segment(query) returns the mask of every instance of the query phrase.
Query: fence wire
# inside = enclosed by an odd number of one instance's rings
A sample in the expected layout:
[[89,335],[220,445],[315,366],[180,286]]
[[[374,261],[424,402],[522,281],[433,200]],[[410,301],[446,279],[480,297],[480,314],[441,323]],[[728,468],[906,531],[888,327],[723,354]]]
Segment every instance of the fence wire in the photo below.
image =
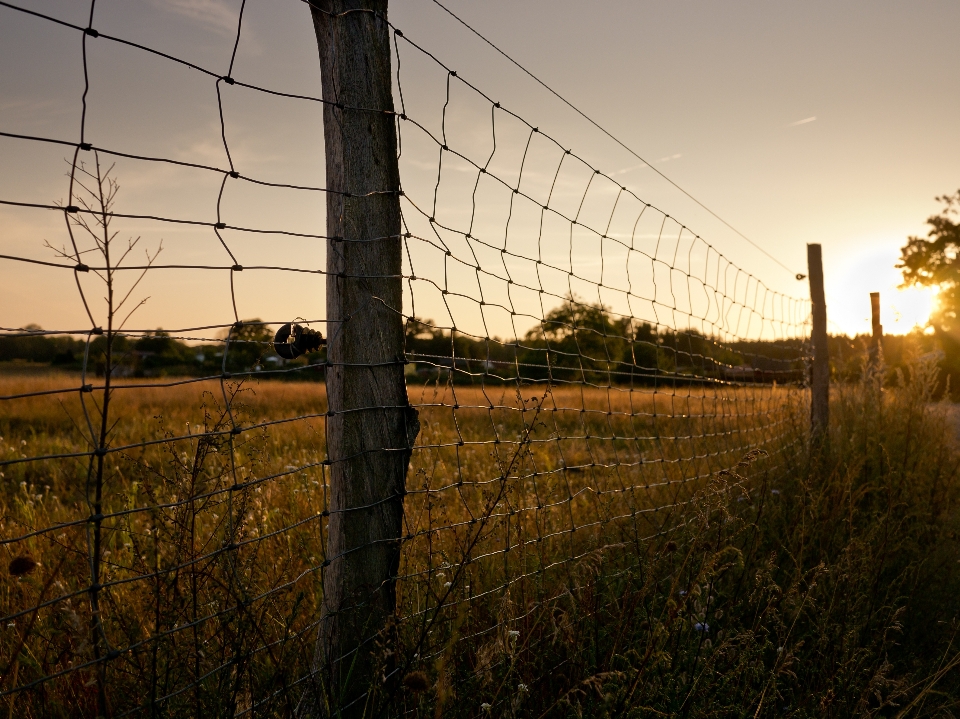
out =
[[[64,230],[44,257],[0,254],[4,276],[29,263],[52,273],[72,273],[88,327],[2,328],[3,358],[45,347],[63,370],[29,375],[21,362],[1,376],[2,541],[9,572],[0,592],[0,697],[17,716],[292,716],[316,673],[314,656],[323,598],[330,493],[324,351],[282,357],[273,336],[285,324],[334,333],[323,317],[245,321],[238,310],[239,273],[307,274],[321,294],[327,274],[323,258],[297,266],[246,264],[235,239],[259,236],[266,243],[351,241],[277,227],[234,224],[222,206],[230,187],[308,193],[306,202],[323,204],[326,188],[258,178],[233,161],[224,96],[235,89],[322,107],[324,99],[282,92],[233,76],[247,2],[240,3],[226,74],[97,29],[100,18],[92,1],[86,26],[2,1],[0,11],[80,34],[83,102],[77,139],[0,131],[4,143],[65,148],[69,170],[66,201],[4,196],[0,204],[25,211],[63,213]],[[408,400],[419,412],[420,429],[407,474],[396,610],[391,626],[362,637],[357,650],[382,657],[382,688],[370,710],[416,714],[422,682],[436,683],[436,697],[458,694],[462,715],[509,714],[523,701],[546,708],[570,659],[554,649],[565,606],[611,578],[637,571],[648,544],[674,532],[710,479],[759,449],[768,475],[789,464],[802,436],[795,421],[805,402],[809,302],[777,291],[740,267],[690,229],[482,90],[493,78],[467,79],[391,24],[400,178],[402,216],[404,361]],[[204,77],[216,96],[225,166],[127,151],[87,131],[91,47],[111,42]],[[217,323],[161,331],[127,328],[143,278],[199,271],[229,278],[230,314]],[[112,168],[114,161],[179,167],[218,180],[219,191],[209,219],[124,212]],[[141,247],[115,230],[117,220],[196,227],[222,248],[223,262],[162,264],[157,246],[136,263]]]

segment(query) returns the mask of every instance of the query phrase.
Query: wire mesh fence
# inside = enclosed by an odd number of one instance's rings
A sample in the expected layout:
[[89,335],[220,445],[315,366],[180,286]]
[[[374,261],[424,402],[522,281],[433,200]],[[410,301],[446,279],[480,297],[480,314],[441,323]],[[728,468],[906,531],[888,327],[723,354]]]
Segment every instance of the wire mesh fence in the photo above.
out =
[[[555,648],[565,604],[639,571],[647,548],[683,526],[713,477],[763,453],[768,475],[789,464],[804,438],[797,411],[805,406],[809,303],[777,291],[741,268],[694,232],[480,89],[490,78],[466,79],[376,12],[295,3],[320,40],[348,20],[389,49],[388,107],[350,105],[332,79],[316,97],[287,92],[234,77],[247,3],[239,3],[225,73],[103,30],[104,11],[91,2],[86,24],[2,1],[0,12],[79,38],[82,104],[78,139],[0,130],[5,145],[67,152],[66,199],[0,197],[11,212],[61,214],[65,223],[46,253],[3,254],[1,269],[8,277],[25,263],[72,278],[88,327],[2,328],[3,356],[42,354],[63,369],[47,374],[5,372],[2,395],[2,539],[9,575],[2,588],[0,696],[18,716],[252,715],[416,713],[428,685],[438,711],[459,691],[464,715],[517,712],[521,702],[547,709],[556,697],[569,658]],[[228,100],[235,93],[323,109],[325,123],[384,125],[395,136],[398,178],[363,190],[333,187],[328,143],[327,187],[258,177],[233,159]],[[215,97],[223,163],[125,150],[88,130],[94,54],[108,44],[202,79]],[[168,330],[132,329],[149,281],[176,289],[176,277],[195,272],[216,278],[229,300],[216,321]],[[125,211],[117,175],[161,166],[211,179],[218,188],[206,219],[169,213]],[[239,308],[256,306],[241,280],[254,272],[330,299],[332,283],[369,288],[352,313],[301,318],[293,291],[286,316],[247,321]],[[286,192],[299,204],[325,205],[339,232],[232,221],[225,208],[234,189],[259,208]],[[162,262],[159,242],[135,262],[147,240],[127,239],[125,223],[189,229],[188,240],[217,248],[200,261]],[[373,456],[392,456],[393,490],[369,503],[351,502],[351,468]],[[339,347],[371,330],[365,316],[388,324],[403,352],[371,363],[363,347]],[[372,405],[328,404],[327,388],[338,372],[349,388],[372,376]],[[393,241],[398,271],[372,266],[350,275],[349,256]],[[342,218],[395,209],[399,235],[370,236]],[[387,579],[330,606],[337,585],[383,561]],[[343,451],[344,434],[393,422],[409,445],[360,436],[357,454]],[[391,512],[399,527],[372,549],[348,533]],[[291,243],[291,257],[307,258],[290,266],[244,261]],[[324,626],[338,613],[352,616],[347,638]],[[400,379],[406,397],[390,395],[389,378]],[[360,415],[375,415],[374,425],[349,424]]]

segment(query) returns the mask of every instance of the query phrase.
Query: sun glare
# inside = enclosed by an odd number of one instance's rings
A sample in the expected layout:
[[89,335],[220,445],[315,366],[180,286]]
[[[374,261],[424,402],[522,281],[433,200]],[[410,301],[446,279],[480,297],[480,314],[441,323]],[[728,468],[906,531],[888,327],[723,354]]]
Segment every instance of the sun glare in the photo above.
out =
[[870,292],[880,292],[881,322],[885,334],[905,334],[917,327],[924,328],[935,305],[936,289],[919,287],[899,288],[902,276],[896,265],[899,255],[899,243],[884,243],[872,252],[846,258],[837,264],[839,271],[832,273],[825,266],[829,332],[852,335],[869,333],[871,329],[871,317]]

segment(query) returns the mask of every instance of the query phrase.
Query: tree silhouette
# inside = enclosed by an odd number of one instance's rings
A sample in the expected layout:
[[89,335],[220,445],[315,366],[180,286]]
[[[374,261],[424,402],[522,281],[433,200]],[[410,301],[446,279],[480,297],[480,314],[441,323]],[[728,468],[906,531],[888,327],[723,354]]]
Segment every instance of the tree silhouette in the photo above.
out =
[[954,341],[960,343],[960,223],[954,220],[960,213],[960,190],[954,195],[945,195],[936,199],[945,204],[940,214],[929,217],[926,221],[930,228],[926,238],[911,236],[901,251],[900,263],[896,267],[902,270],[904,281],[902,286],[927,286],[938,287],[937,305],[930,319],[931,325],[938,334],[946,335]]

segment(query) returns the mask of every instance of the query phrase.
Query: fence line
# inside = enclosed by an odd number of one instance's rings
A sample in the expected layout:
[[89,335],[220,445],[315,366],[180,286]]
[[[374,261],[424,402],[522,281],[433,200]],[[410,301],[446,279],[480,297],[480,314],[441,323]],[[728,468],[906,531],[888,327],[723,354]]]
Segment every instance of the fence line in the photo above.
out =
[[[62,211],[67,229],[51,261],[10,252],[0,255],[0,270],[8,276],[24,263],[47,270],[71,269],[89,329],[17,328],[0,316],[0,359],[27,350],[69,356],[60,375],[0,375],[0,480],[5,488],[0,536],[12,576],[0,595],[0,696],[22,715],[312,715],[415,714],[420,676],[460,690],[495,713],[558,691],[546,666],[525,677],[515,657],[549,650],[558,604],[639,570],[648,547],[674,534],[712,491],[709,483],[750,455],[772,483],[795,464],[806,430],[796,421],[807,405],[810,302],[774,290],[692,231],[480,88],[491,80],[465,78],[373,9],[332,12],[327,4],[302,4],[321,33],[354,32],[387,38],[389,89],[399,109],[332,100],[333,74],[325,73],[324,98],[291,93],[233,78],[247,2],[240,4],[226,73],[98,29],[95,0],[86,26],[0,0],[0,13],[81,33],[82,104],[78,141],[0,128],[4,143],[71,148],[67,201],[0,196],[0,204],[20,212]],[[122,151],[113,137],[94,138],[87,126],[94,43],[112,43],[208,78],[214,86],[225,165]],[[329,154],[332,120],[395,135],[398,176],[392,185],[388,167],[375,188],[354,189],[355,178],[327,176],[328,188],[242,174],[231,150],[224,98],[236,88],[324,108]],[[120,211],[119,186],[105,161],[114,158],[222,176],[211,219]],[[140,301],[138,283],[160,273],[229,273],[229,316],[164,332],[123,328]],[[243,271],[315,277],[319,288],[361,287],[360,303],[309,321],[297,316],[294,297],[282,321],[245,320],[237,309]],[[326,197],[328,229],[322,233],[229,222],[223,197],[236,184]],[[139,240],[121,241],[114,224],[125,219],[202,230],[230,260],[160,264],[153,249],[144,262],[125,264]],[[246,263],[230,235],[323,241],[326,266]],[[330,542],[331,525],[357,527],[395,505],[397,528],[365,543]],[[351,482],[374,482],[370,457],[384,457],[398,480],[367,502],[341,496]],[[346,220],[367,208],[397,206],[396,228],[357,232]],[[361,575],[373,551],[390,567],[383,581],[342,591],[344,576]],[[339,427],[377,427],[400,424],[331,451]],[[298,329],[322,326],[328,346],[304,353]],[[399,345],[338,341],[371,333],[371,316]],[[392,242],[398,270],[365,265]],[[326,391],[346,392],[369,380],[370,394],[352,404]],[[94,303],[93,280],[107,291],[106,309]],[[494,685],[524,679],[509,697]],[[373,288],[403,284],[395,299]],[[354,617],[344,630],[330,630],[340,616]],[[400,395],[383,388],[399,379]],[[352,252],[354,266],[336,264]]]

